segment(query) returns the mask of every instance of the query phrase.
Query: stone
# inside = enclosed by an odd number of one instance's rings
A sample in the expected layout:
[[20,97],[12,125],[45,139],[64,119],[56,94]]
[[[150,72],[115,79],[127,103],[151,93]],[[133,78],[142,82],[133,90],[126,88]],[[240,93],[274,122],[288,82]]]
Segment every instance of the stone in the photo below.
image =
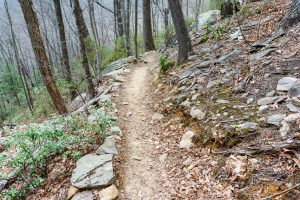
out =
[[242,37],[242,33],[240,29],[237,30],[229,35],[230,39],[233,41],[234,40],[238,40],[241,35]]
[[193,107],[190,112],[190,114],[192,118],[200,120],[204,119],[206,114],[201,110],[195,107]]
[[183,163],[183,165],[187,166],[191,164],[193,160],[191,157],[188,157]]
[[282,101],[286,98],[284,97],[279,96],[275,96],[273,97],[266,97],[259,99],[257,103],[259,106],[272,104],[281,102]]
[[300,106],[300,99],[296,97],[292,97],[292,103],[296,105],[296,106]]
[[231,103],[227,100],[222,99],[218,99],[216,102],[220,104],[228,104]]
[[296,97],[300,95],[300,81],[298,81],[294,83],[290,89],[289,88],[288,95],[291,97]]
[[71,199],[72,197],[80,191],[79,189],[73,186],[71,186],[68,190],[67,200]]
[[75,194],[75,196],[71,199],[74,200],[92,200],[96,199],[96,197],[93,193],[92,191],[85,191]]
[[0,191],[3,190],[6,185],[8,181],[6,180],[0,180]]
[[269,117],[268,116],[267,123],[269,124],[279,126],[282,120],[284,120],[285,116],[285,115],[280,114],[277,114],[273,115]]
[[199,55],[192,55],[188,57],[188,61],[193,61],[197,60],[198,56]]
[[218,64],[225,65],[231,61],[231,60],[235,59],[240,55],[241,51],[240,49],[234,49],[233,51],[228,54],[221,57],[215,62]]
[[98,100],[102,103],[109,102],[110,101],[110,97],[107,95],[102,95],[98,98],[101,98]]
[[270,107],[267,105],[262,105],[264,106],[260,106],[259,109],[259,113],[262,113]]
[[183,136],[180,142],[179,147],[180,148],[184,148],[188,149],[192,147],[194,145],[192,141],[192,137],[195,135],[194,132],[190,131],[187,131]]
[[284,77],[282,78],[278,81],[278,82],[276,90],[281,91],[289,91],[293,85],[298,79],[293,77]]
[[185,100],[187,101],[182,102],[180,105],[184,107],[189,107],[191,104],[192,103],[188,101],[190,100]]
[[274,90],[271,91],[266,94],[266,97],[271,97],[275,95],[276,91]]
[[240,124],[236,126],[237,129],[242,130],[248,132],[252,132],[257,130],[257,123],[248,122],[246,123]]
[[100,199],[101,200],[113,200],[117,198],[118,196],[118,190],[115,185],[112,185],[104,189],[102,189],[99,193],[98,191],[98,196]]
[[114,126],[110,127],[110,128],[108,132],[108,136],[115,135],[117,135],[122,136],[123,134],[121,130],[118,126]]
[[111,72],[119,69],[123,67],[123,66],[126,62],[126,58],[122,59],[120,59],[111,63],[103,70],[102,69],[101,76],[103,76]]
[[76,110],[78,108],[84,104],[83,100],[86,101],[87,99],[87,93],[83,93],[79,95],[73,100],[72,101],[69,105],[70,109]]
[[136,60],[134,56],[130,56],[126,58],[126,63],[134,63]]
[[87,116],[89,117],[87,118],[90,123],[94,122],[95,120],[96,122],[96,117],[95,116],[91,114],[92,115]]
[[160,121],[165,117],[161,114],[159,113],[154,113],[152,116],[152,120],[155,121]]
[[190,68],[189,68],[182,73],[181,74],[179,77],[180,79],[180,81],[191,76],[196,70],[197,68],[198,67],[194,66]]
[[164,154],[163,154],[159,156],[159,160],[162,162],[166,159],[167,155],[166,153]]
[[281,91],[289,91],[294,84],[294,83],[298,81],[298,79],[293,77],[284,77],[280,79],[277,84],[276,90]]
[[115,79],[115,81],[120,82],[125,82],[125,78],[122,76],[116,76]]
[[209,81],[207,85],[207,89],[209,89],[220,84],[222,82],[219,80],[212,80],[214,81]]
[[289,124],[284,120],[281,122],[280,134],[282,138],[286,138],[286,137],[290,130]]
[[255,98],[251,97],[247,99],[247,104],[249,104],[253,103],[254,99]]
[[300,108],[296,106],[291,103],[289,103],[285,106],[290,110],[288,111],[296,113],[300,112]]
[[107,137],[102,145],[96,150],[96,154],[101,155],[108,154],[112,154],[117,155],[118,153],[118,151],[116,145],[115,136],[109,136],[111,137]]
[[73,186],[82,189],[90,188],[95,187],[103,187],[109,185],[112,181],[114,177],[112,162],[113,155],[111,154],[102,155],[92,154],[88,154],[80,158],[76,163],[76,167],[73,171],[71,178],[71,182]]
[[250,59],[257,59],[255,60],[261,59],[261,58],[269,55],[274,51],[276,50],[274,49],[268,49],[264,50],[250,56]]
[[295,114],[290,114],[283,119],[287,122],[293,122],[299,119],[300,117],[300,113],[293,113]]

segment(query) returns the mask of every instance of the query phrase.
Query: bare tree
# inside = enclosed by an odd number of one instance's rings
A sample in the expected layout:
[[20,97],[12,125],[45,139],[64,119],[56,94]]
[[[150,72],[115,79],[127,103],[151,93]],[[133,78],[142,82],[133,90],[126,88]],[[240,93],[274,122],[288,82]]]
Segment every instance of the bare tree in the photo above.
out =
[[179,48],[177,64],[181,64],[187,60],[188,56],[189,53],[192,52],[192,47],[187,27],[184,18],[181,5],[179,0],[168,0],[170,12],[171,12],[172,18],[174,25]]
[[137,60],[138,58],[138,44],[137,40],[138,28],[138,0],[135,0],[135,24],[134,35],[135,51],[135,56]]
[[143,26],[144,42],[145,50],[146,52],[150,51],[155,50],[155,47],[152,33],[151,14],[151,1],[149,0],[143,0]]
[[70,86],[70,95],[71,99],[74,99],[76,96],[76,92],[72,86],[72,78],[71,69],[69,61],[69,56],[67,46],[64,23],[62,14],[60,0],[54,0],[55,9],[57,22],[58,24],[60,41],[61,45],[62,56],[63,64],[63,75],[66,80]]
[[124,36],[125,45],[127,56],[130,56],[132,53],[130,47],[130,34],[129,30],[130,22],[128,18],[128,17],[130,14],[130,1],[128,0],[119,0],[121,9],[122,17],[123,26],[124,30]]
[[76,19],[76,23],[79,35],[80,47],[81,54],[82,58],[82,64],[84,71],[85,75],[85,79],[87,83],[88,87],[88,94],[89,98],[93,98],[95,95],[96,94],[92,79],[92,76],[89,67],[89,63],[87,55],[87,50],[85,42],[86,37],[85,25],[83,16],[79,0],[73,0],[74,12],[75,17]]
[[49,62],[46,53],[44,45],[42,39],[38,19],[34,10],[32,0],[19,0],[26,23],[29,35],[39,67],[42,79],[50,95],[54,105],[59,114],[64,114],[68,112],[68,110],[61,95],[57,88],[55,81],[53,78],[49,65]]

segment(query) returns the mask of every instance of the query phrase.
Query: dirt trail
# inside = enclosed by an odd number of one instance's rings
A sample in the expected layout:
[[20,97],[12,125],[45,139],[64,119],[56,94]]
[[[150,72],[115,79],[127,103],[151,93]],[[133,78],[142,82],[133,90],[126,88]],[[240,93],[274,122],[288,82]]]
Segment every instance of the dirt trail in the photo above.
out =
[[162,181],[165,174],[163,167],[160,166],[160,162],[158,156],[153,155],[157,142],[155,138],[155,125],[151,121],[152,111],[148,108],[149,95],[152,77],[149,69],[155,65],[156,59],[156,54],[151,52],[142,58],[147,63],[140,62],[132,71],[123,87],[122,91],[120,95],[121,99],[118,104],[121,121],[121,126],[124,131],[124,140],[121,145],[122,145],[123,163],[121,163],[121,168],[120,176],[122,179],[123,188],[124,190],[121,199],[134,199],[136,200],[141,199],[145,200],[160,199],[167,199],[162,186]]

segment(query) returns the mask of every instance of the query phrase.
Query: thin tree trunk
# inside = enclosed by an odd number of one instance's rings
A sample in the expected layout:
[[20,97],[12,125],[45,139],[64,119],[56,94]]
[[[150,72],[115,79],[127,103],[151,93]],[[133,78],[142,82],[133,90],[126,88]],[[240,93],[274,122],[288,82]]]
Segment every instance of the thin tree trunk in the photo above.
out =
[[82,63],[85,74],[85,78],[88,85],[88,94],[89,98],[93,98],[95,95],[96,94],[92,80],[92,76],[89,68],[89,64],[87,56],[87,51],[85,41],[84,19],[82,13],[82,11],[80,5],[79,0],[73,0],[74,6],[74,12],[76,20],[76,23],[79,35],[80,45],[80,49],[82,57]]
[[174,25],[179,48],[177,64],[181,64],[187,60],[188,56],[189,53],[192,52],[192,47],[187,27],[185,22],[184,17],[181,6],[179,0],[168,0],[169,4],[169,8],[171,13]]
[[[120,4],[122,16],[123,25],[124,29],[124,33],[125,39],[124,37],[126,51],[127,55],[128,56],[132,55],[130,47],[130,42],[129,25],[129,21],[127,16],[129,15],[130,5],[128,5],[126,6],[125,0],[120,0]],[[127,0],[127,4],[129,3],[131,3]]]
[[143,0],[143,26],[144,40],[145,52],[146,52],[150,51],[155,50],[154,40],[153,39],[152,32],[151,15],[151,1],[149,0]]
[[137,60],[138,58],[138,45],[137,41],[138,27],[138,0],[135,0],[135,26],[134,35],[135,51],[135,56]]
[[70,64],[69,60],[69,56],[67,46],[65,31],[64,23],[62,13],[61,7],[60,0],[54,0],[54,3],[56,15],[56,19],[58,24],[59,32],[59,36],[61,45],[61,49],[63,61],[63,68],[62,66],[63,75],[66,80],[70,86],[70,97],[72,101],[76,96],[76,92],[74,88],[72,86],[72,76]]
[[69,112],[65,104],[63,99],[58,90],[54,79],[53,78],[49,65],[49,61],[48,60],[40,31],[38,19],[34,10],[32,0],[18,0],[21,6],[22,10],[24,16],[28,31],[36,58],[39,65],[39,69],[44,83],[49,93],[55,107],[59,114],[64,114]]

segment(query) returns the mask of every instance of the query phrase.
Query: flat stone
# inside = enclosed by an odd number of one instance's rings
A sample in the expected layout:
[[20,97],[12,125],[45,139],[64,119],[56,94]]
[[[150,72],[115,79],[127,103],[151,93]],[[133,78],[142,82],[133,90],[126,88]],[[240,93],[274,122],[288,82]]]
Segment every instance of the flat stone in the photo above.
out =
[[123,134],[121,130],[118,126],[114,126],[110,127],[110,128],[108,132],[108,136],[115,135],[117,135],[122,136]]
[[70,199],[76,194],[80,191],[79,189],[73,186],[72,186],[68,189],[68,193],[67,198],[69,200]]
[[247,104],[249,104],[253,103],[254,99],[252,96],[251,98],[247,99]]
[[192,67],[186,70],[182,73],[181,74],[179,78],[181,79],[179,80],[182,80],[189,77],[196,71],[197,67],[195,66]]
[[194,132],[190,131],[187,131],[183,136],[180,142],[179,147],[180,148],[185,148],[189,149],[190,148],[194,145],[192,141],[192,137],[194,136]]
[[300,113],[296,113],[294,114],[290,114],[283,119],[287,122],[293,122],[299,119],[300,117]]
[[262,58],[263,57],[270,55],[274,50],[275,52],[275,49],[267,49],[262,51],[261,51],[255,54],[250,56],[251,59],[257,59],[257,60]]
[[286,137],[290,130],[289,124],[284,120],[281,122],[280,134],[282,138],[286,138]]
[[117,198],[118,196],[118,190],[115,185],[112,185],[104,189],[102,189],[99,193],[98,191],[98,196],[100,199],[101,200],[113,200]]
[[233,51],[228,54],[221,57],[215,62],[218,64],[220,64],[224,65],[228,63],[232,60],[237,58],[241,52],[241,50],[239,49],[234,49]]
[[248,122],[246,123],[240,124],[236,126],[238,129],[247,131],[248,132],[252,132],[257,130],[257,123]]
[[96,150],[96,154],[101,155],[108,154],[112,154],[117,155],[118,153],[118,151],[116,145],[115,136],[109,136],[111,137],[107,137],[102,145]]
[[102,104],[103,103],[110,101],[110,97],[107,95],[101,95],[99,100]]
[[8,181],[6,180],[0,180],[0,191],[3,190],[6,185]]
[[280,102],[284,100],[286,98],[279,96],[276,96],[272,97],[266,97],[259,99],[257,103],[259,106],[271,104]]
[[109,185],[114,177],[112,162],[113,155],[111,154],[102,155],[92,154],[88,154],[80,158],[76,163],[76,167],[73,172],[72,174],[71,181],[72,185],[76,187],[81,189],[97,187],[103,187]]
[[278,82],[276,90],[281,91],[289,91],[295,82],[299,80],[298,79],[293,77],[285,77],[281,78]]
[[192,118],[196,118],[196,119],[200,120],[204,119],[206,114],[201,110],[195,107],[193,107],[190,112],[190,114]]
[[266,97],[270,97],[275,96],[273,95],[277,92],[274,90],[271,91],[266,94]]
[[220,104],[226,104],[230,103],[230,101],[222,99],[218,99],[216,102]]
[[260,106],[259,109],[259,113],[261,113],[268,109],[270,107],[267,105],[262,105],[264,106]]
[[297,113],[300,112],[300,108],[291,103],[288,103],[286,106],[289,110],[291,112]]
[[96,199],[96,197],[93,193],[92,191],[85,191],[75,194],[75,196],[71,199],[74,200],[92,200]]
[[160,121],[165,117],[161,114],[159,113],[154,113],[152,116],[152,120],[155,121]]
[[280,114],[277,114],[273,115],[269,117],[268,116],[267,123],[270,124],[274,125],[279,126],[282,120],[284,120],[285,116],[285,115]]
[[294,83],[290,89],[289,88],[288,95],[291,97],[296,97],[300,95],[300,81],[298,81]]

